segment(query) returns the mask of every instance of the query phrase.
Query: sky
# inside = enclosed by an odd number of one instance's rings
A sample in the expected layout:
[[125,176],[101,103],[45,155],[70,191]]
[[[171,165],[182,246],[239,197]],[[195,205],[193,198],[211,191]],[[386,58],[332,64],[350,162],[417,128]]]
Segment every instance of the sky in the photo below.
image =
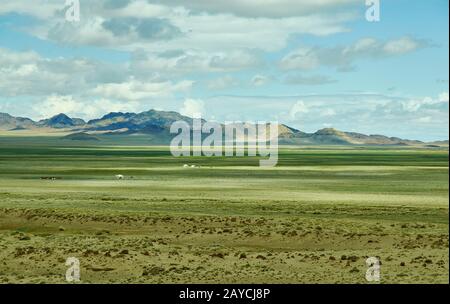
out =
[[[365,13],[377,7],[363,0],[99,0],[2,0],[0,7],[0,111],[37,120],[61,113],[85,119],[98,118],[109,112],[139,112],[153,109],[179,112],[188,116],[200,114],[207,120],[226,121],[276,121],[307,132],[330,127],[341,130],[429,141],[448,139],[449,93],[449,0],[379,0],[379,20],[370,22]],[[75,16],[79,1],[79,21]]]

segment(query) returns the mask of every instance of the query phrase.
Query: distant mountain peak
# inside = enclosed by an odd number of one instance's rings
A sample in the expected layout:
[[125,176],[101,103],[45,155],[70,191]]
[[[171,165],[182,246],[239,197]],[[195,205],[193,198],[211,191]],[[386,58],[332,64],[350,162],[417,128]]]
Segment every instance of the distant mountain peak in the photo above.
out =
[[60,114],[55,115],[50,118],[49,121],[56,122],[72,121],[71,120],[71,118],[65,114],[64,113],[60,113]]
[[321,129],[314,133],[317,135],[336,135],[341,136],[345,133],[334,128],[325,128]]
[[54,128],[66,128],[78,126],[81,126],[85,124],[85,121],[81,119],[77,118],[71,118],[65,114],[64,113],[60,113],[48,119],[43,120],[39,121],[39,125]]
[[35,122],[28,118],[16,117],[13,116],[7,113],[0,113],[0,130],[22,130],[31,128],[35,127]]

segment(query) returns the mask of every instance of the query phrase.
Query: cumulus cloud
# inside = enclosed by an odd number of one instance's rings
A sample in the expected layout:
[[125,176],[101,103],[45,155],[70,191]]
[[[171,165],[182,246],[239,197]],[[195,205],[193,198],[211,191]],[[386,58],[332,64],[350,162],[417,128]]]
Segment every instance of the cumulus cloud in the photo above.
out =
[[183,104],[182,108],[180,109],[180,113],[183,115],[194,118],[198,118],[203,117],[206,113],[205,108],[205,104],[203,100],[195,99],[186,99]]
[[125,18],[113,18],[102,23],[103,28],[111,32],[115,37],[125,37],[130,38],[130,36],[135,36],[135,39],[139,39],[155,41],[160,40],[168,40],[173,39],[182,34],[181,30],[173,25],[168,20],[159,18],[144,18],[140,19],[131,17]]
[[168,81],[164,81],[144,82],[133,79],[129,80],[129,81],[121,83],[115,83],[101,84],[92,90],[93,93],[107,98],[112,98],[130,100],[136,100],[148,98],[163,97],[171,96],[177,92],[185,92],[191,89],[193,81],[186,80],[175,83]]
[[0,15],[8,13],[16,13],[30,15],[35,16],[42,19],[51,17],[55,15],[55,12],[64,8],[64,2],[56,0],[35,0],[31,1],[2,1],[2,4],[0,6]]
[[257,67],[261,66],[261,62],[259,58],[258,58],[256,54],[249,51],[239,50],[235,50],[227,53],[221,53],[213,55],[210,60],[210,67],[214,69],[223,70],[238,70],[248,68]]
[[439,101],[442,102],[449,102],[449,92],[444,92],[440,94],[438,98]]
[[447,103],[448,105],[448,92],[445,92],[440,94],[437,98],[429,97],[419,98],[415,98],[406,100],[401,103],[402,107],[402,111],[403,110],[407,112],[420,112],[425,110],[443,106]]
[[0,94],[4,96],[15,96],[24,94],[37,95],[48,92],[48,84],[52,84],[55,89],[62,88],[62,83],[67,79],[63,73],[59,73],[51,70],[51,67],[34,52],[14,52],[0,48]]
[[14,52],[10,50],[0,48],[0,94],[4,96],[11,96],[30,95],[35,96],[55,94],[68,95],[88,90],[97,84],[113,82],[120,82],[125,81],[128,73],[130,73],[126,66],[120,64],[116,65],[79,58],[68,59],[64,58],[44,58],[34,52]]
[[260,67],[263,63],[258,53],[247,50],[236,50],[228,52],[207,52],[192,50],[183,51],[181,50],[175,50],[161,53],[146,53],[136,52],[132,60],[131,65],[132,69],[137,72],[148,73],[149,70],[156,71],[162,74],[174,74],[178,75],[187,74],[195,72],[207,73],[232,72]]
[[[354,0],[295,1],[291,0],[269,1],[262,5],[253,0],[247,1],[199,1],[189,2],[137,0],[100,0],[81,6],[81,22],[71,23],[65,20],[65,4],[58,0],[38,0],[36,1],[15,1],[2,4],[0,13],[17,13],[33,16],[39,19],[33,26],[16,28],[44,40],[48,40],[70,46],[93,46],[141,54],[133,57],[130,67],[121,66],[122,73],[110,67],[100,67],[91,63],[86,69],[86,73],[76,72],[77,77],[66,77],[73,74],[68,67],[66,74],[51,72],[46,76],[47,67],[36,65],[41,72],[42,82],[52,83],[53,92],[47,93],[70,94],[70,90],[89,91],[89,81],[95,85],[100,82],[98,91],[104,91],[118,86],[131,76],[142,80],[147,77],[149,70],[169,77],[201,72],[227,73],[264,67],[264,52],[279,50],[287,46],[288,38],[295,34],[309,34],[321,36],[347,31],[345,24],[356,16],[345,11],[333,12],[332,18],[322,12],[326,9],[332,9],[354,3]],[[10,94],[28,93],[32,90],[48,90],[36,76],[33,80],[29,74],[30,85],[23,85]],[[3,83],[5,87],[12,88],[11,81]],[[16,75],[23,78],[18,82],[23,83],[26,75]],[[25,74],[27,67],[22,67],[19,71]],[[321,14],[312,13],[317,9],[321,9]]]
[[56,115],[60,113],[68,113],[73,114],[78,113],[84,109],[82,104],[74,100],[72,96],[51,95],[43,102],[37,104],[33,106],[34,111],[38,114],[41,119],[49,117]]
[[276,18],[300,16],[319,11],[325,11],[339,7],[360,4],[358,0],[301,0],[267,0],[262,4],[260,0],[192,0],[188,1],[182,0],[151,0],[151,2],[169,4],[167,5],[182,6],[196,12],[207,12],[216,14],[227,13],[245,17],[257,17]]
[[135,71],[125,64],[110,64],[79,58],[70,59],[58,58],[44,58],[33,52],[14,52],[0,48],[0,95],[5,96],[19,96],[24,95],[33,96],[66,95],[82,95],[88,93],[94,96],[116,99],[133,100],[173,96],[177,93],[184,93],[190,90],[194,82],[192,80],[184,79],[169,81],[156,76],[148,71]]
[[290,69],[309,70],[316,68],[320,65],[321,62],[316,50],[312,48],[304,48],[302,47],[293,52],[290,53],[283,58],[282,59],[280,64],[282,68],[286,69]]
[[[4,12],[20,12],[40,18],[40,22],[31,28],[25,29],[30,33],[40,38],[77,46],[83,45],[106,46],[116,49],[130,51],[141,48],[150,51],[158,51],[178,49],[201,49],[212,52],[249,48],[263,50],[278,50],[286,46],[287,40],[292,34],[308,34],[322,36],[346,31],[346,23],[356,18],[356,14],[341,10],[330,12],[328,16],[322,9],[339,7],[343,4],[355,2],[357,0],[334,0],[308,1],[281,0],[286,5],[280,5],[279,1],[271,1],[261,5],[255,2],[235,1],[229,3],[222,1],[208,1],[204,4],[231,7],[249,6],[247,7],[257,15],[231,14],[226,10],[208,11],[199,14],[189,3],[184,1],[183,6],[165,1],[148,1],[144,0],[122,1],[100,0],[81,6],[81,23],[68,23],[64,18],[64,5],[54,0],[47,1],[39,0],[40,6],[35,15],[33,9],[25,9],[25,7],[34,8],[36,4],[31,5],[31,1],[25,5],[15,3],[24,1],[16,1],[0,9]],[[286,12],[305,12],[274,18],[263,11],[274,12],[281,9]],[[320,14],[314,13],[314,9],[321,9]],[[46,17],[38,12],[47,11]],[[308,13],[306,7],[315,8]],[[267,37],[271,37],[270,43],[267,43]],[[152,43],[156,40],[158,44]]]
[[408,53],[413,51],[421,47],[424,43],[420,41],[415,40],[409,37],[404,37],[397,40],[389,41],[383,46],[383,50],[386,54],[390,54],[395,55]]
[[362,59],[379,59],[409,53],[428,46],[427,42],[409,37],[403,37],[398,39],[382,42],[372,38],[363,38],[348,46],[341,46],[328,48],[326,47],[302,47],[294,51],[289,53],[281,59],[280,64],[281,68],[288,70],[311,70],[319,68],[321,66],[326,66],[333,67],[342,71],[347,71],[352,69],[355,61]]
[[309,109],[305,102],[301,100],[298,100],[291,108],[289,114],[291,119],[297,119],[299,114],[304,114],[309,112]]

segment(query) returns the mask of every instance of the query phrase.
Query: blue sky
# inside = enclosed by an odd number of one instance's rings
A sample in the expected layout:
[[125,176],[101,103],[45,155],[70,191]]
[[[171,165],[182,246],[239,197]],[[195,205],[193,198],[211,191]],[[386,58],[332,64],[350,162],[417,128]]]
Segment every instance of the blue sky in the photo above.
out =
[[398,0],[380,0],[380,22],[368,22],[365,17],[367,7],[364,0],[267,0],[263,6],[258,0],[190,0],[116,0],[80,1],[80,21],[72,22],[65,19],[65,0],[5,0],[0,7],[0,112],[40,119],[63,112],[69,115],[88,119],[95,118],[112,111],[176,110],[186,115],[201,113],[204,118],[214,120],[278,121],[308,132],[328,126],[343,130],[425,140],[448,139],[448,105],[449,25],[447,0],[412,1]]

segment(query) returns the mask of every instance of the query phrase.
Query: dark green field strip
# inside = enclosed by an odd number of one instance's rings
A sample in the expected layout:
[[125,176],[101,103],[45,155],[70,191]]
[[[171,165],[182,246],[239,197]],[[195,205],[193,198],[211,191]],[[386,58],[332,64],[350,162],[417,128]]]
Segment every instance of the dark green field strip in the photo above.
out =
[[112,149],[108,149],[104,147],[93,147],[88,149],[66,148],[57,147],[53,148],[45,147],[2,147],[0,150],[0,156],[39,157],[51,155],[55,157],[61,157],[68,156],[72,157],[85,156],[102,156],[107,157],[114,156],[135,157],[144,156],[148,157],[167,156],[171,156],[170,151],[164,150],[142,150]]
[[[293,149],[280,147],[280,160],[287,162],[301,162],[316,159],[319,154],[321,160],[332,164],[336,162],[340,163],[348,161],[375,162],[409,162],[413,161],[424,162],[448,162],[448,151],[440,151],[421,149],[405,149],[397,150],[366,147],[362,149],[348,149],[342,150],[337,147],[335,150],[323,149],[310,150],[300,149]],[[27,157],[40,156],[47,156],[51,155],[56,157],[71,156],[69,157],[86,156],[113,156],[146,157],[171,156],[170,152],[168,147],[153,147],[149,146],[136,149],[110,146],[91,146],[87,147],[79,146],[33,146],[1,145],[0,143],[0,156],[15,156],[26,155]],[[210,158],[203,157],[200,159],[205,159],[224,160],[225,158],[218,157]]]
[[[38,154],[4,154],[0,153],[0,164],[4,163],[29,161],[40,162],[61,162],[65,161],[76,162],[89,162],[106,161],[126,163],[143,162],[149,165],[181,165],[185,163],[194,164],[201,166],[212,166],[216,167],[227,166],[259,166],[260,157],[175,157],[160,151],[114,151],[114,154],[109,151],[93,151],[89,154],[81,153],[74,153],[46,150],[42,155]],[[294,158],[289,158],[281,154],[278,161],[278,167],[303,166],[411,166],[434,167],[448,167],[448,154],[441,154],[430,156],[420,154],[408,155],[410,154],[392,156],[380,155],[334,155],[334,156],[318,154],[312,155],[305,155],[300,153]]]
[[448,179],[448,169],[434,169],[407,167],[402,170],[393,170],[383,169],[371,171],[353,170],[346,168],[334,170],[319,169],[287,170],[280,168],[265,170],[257,168],[253,169],[246,169],[232,168],[222,169],[205,167],[198,169],[183,169],[178,166],[158,167],[151,166],[146,162],[130,163],[117,160],[113,162],[104,162],[98,161],[92,164],[87,163],[47,162],[36,162],[24,161],[20,163],[0,163],[2,169],[0,175],[24,175],[22,176],[33,175],[58,174],[65,178],[87,179],[96,178],[109,179],[112,174],[123,174],[141,177],[143,179],[152,178],[156,176],[176,178],[191,177],[210,177],[221,178],[232,177],[270,179],[276,178],[281,179],[296,179],[300,182],[310,179],[317,179],[329,181],[335,180],[346,181],[378,182],[396,181],[400,182],[419,181],[426,184],[433,183],[446,183]]

